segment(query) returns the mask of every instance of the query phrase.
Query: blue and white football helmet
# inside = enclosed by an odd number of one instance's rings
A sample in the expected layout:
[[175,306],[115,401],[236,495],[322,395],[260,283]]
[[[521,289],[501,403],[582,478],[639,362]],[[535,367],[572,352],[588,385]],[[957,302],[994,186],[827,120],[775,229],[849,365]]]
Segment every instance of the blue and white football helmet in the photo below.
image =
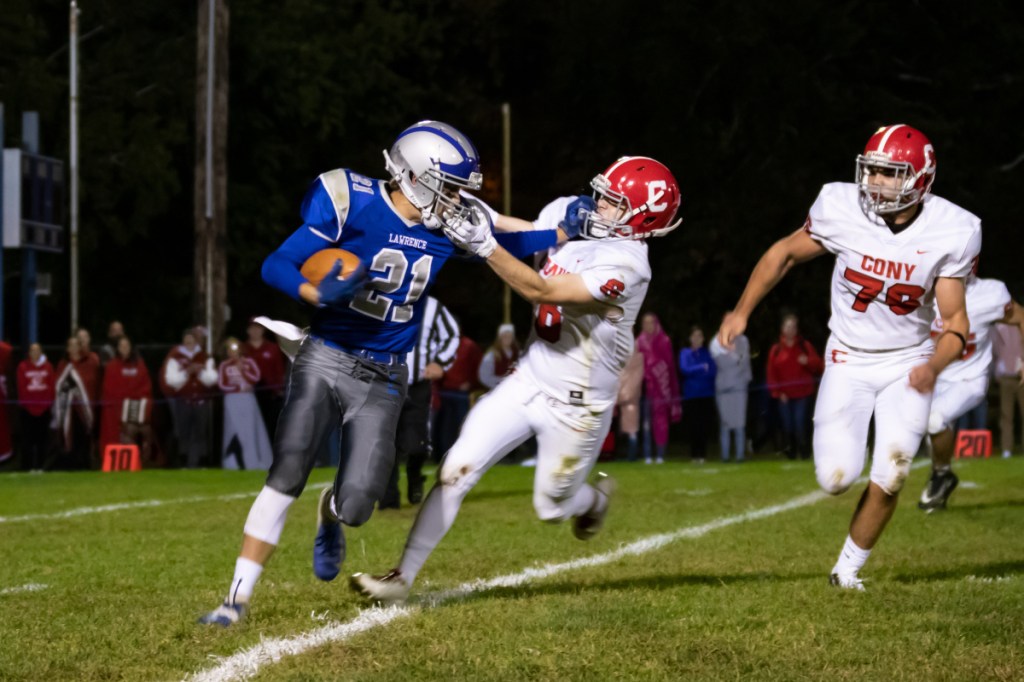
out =
[[417,123],[403,131],[395,141],[390,151],[384,149],[385,167],[409,201],[422,212],[421,220],[424,226],[433,229],[469,218],[470,208],[459,202],[459,189],[478,190],[482,187],[482,175],[479,168],[479,153],[471,141],[457,129],[445,123],[430,120]]

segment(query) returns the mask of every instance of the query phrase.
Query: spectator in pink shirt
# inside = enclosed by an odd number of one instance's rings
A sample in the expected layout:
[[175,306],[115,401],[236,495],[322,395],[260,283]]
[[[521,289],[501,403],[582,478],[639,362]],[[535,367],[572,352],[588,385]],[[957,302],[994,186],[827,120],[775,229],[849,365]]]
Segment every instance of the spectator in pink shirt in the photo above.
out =
[[[663,463],[665,451],[668,440],[670,423],[678,423],[682,418],[682,409],[678,379],[674,365],[674,355],[671,341],[662,328],[656,314],[648,312],[641,319],[642,333],[637,337],[636,348],[643,356],[644,368],[645,412],[645,422],[649,422],[655,445],[656,463]],[[651,457],[645,438],[645,463],[651,463]]]
[[227,469],[269,469],[272,459],[272,451],[266,428],[253,390],[260,379],[260,371],[254,359],[242,355],[240,342],[234,338],[228,338],[225,343],[226,358],[220,365],[218,371],[218,386],[224,393],[224,414],[222,460],[223,467]]

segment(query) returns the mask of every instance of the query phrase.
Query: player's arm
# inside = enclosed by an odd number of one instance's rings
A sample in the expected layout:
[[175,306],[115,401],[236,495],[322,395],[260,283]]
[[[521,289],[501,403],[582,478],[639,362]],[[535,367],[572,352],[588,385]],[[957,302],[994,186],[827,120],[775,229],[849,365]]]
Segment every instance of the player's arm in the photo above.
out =
[[769,248],[757,263],[739,300],[733,310],[726,314],[718,334],[720,342],[727,348],[731,348],[733,339],[745,330],[749,316],[757,305],[785,275],[794,265],[808,261],[827,252],[824,246],[813,239],[805,229],[802,227],[790,235],[778,241]]
[[313,232],[308,225],[304,225],[295,232],[276,250],[269,255],[263,263],[261,271],[263,281],[296,300],[304,301],[315,306],[320,304],[319,290],[302,276],[300,269],[303,263],[312,255],[318,251],[329,247],[330,243]]
[[488,264],[496,274],[521,296],[532,303],[569,304],[582,304],[597,302],[579,274],[562,274],[545,279],[537,272],[516,258],[500,246],[486,259]]
[[960,278],[938,277],[935,284],[935,296],[942,323],[943,332],[938,336],[934,353],[928,361],[913,368],[910,374],[910,385],[916,390],[923,393],[933,390],[936,378],[946,366],[963,355],[970,326],[966,306],[964,280]]

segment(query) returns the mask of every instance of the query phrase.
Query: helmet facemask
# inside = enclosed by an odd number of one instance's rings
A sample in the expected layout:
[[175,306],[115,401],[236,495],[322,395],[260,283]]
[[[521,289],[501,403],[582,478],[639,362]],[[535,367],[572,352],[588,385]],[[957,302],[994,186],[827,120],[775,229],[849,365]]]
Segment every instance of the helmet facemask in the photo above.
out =
[[[882,216],[900,212],[921,202],[931,185],[934,175],[926,169],[916,171],[911,163],[891,160],[887,155],[874,153],[858,155],[856,163],[856,179],[859,189],[862,210]],[[874,175],[882,175],[896,179],[891,185],[871,184],[869,179]]]

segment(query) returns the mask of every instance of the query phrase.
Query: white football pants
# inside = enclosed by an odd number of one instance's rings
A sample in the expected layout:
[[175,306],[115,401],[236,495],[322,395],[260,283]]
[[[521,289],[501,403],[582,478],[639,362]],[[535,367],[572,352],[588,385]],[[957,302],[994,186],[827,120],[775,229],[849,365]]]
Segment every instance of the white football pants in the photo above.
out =
[[594,413],[584,407],[570,405],[551,398],[514,374],[505,379],[474,406],[462,427],[459,437],[442,461],[437,483],[427,496],[412,529],[399,567],[405,579],[410,585],[428,557],[450,528],[466,495],[490,467],[531,436],[537,436],[538,450],[534,485],[533,504],[539,519],[548,522],[560,522],[588,511],[596,500],[594,489],[584,483],[597,458],[610,426],[612,410]]
[[928,433],[934,435],[953,427],[957,419],[977,406],[986,398],[988,386],[988,375],[969,379],[944,380],[941,374],[936,384],[928,425]]
[[915,347],[895,351],[865,352],[846,347],[833,336],[826,346],[826,368],[820,386],[814,414],[814,457],[818,484],[829,494],[839,494],[847,490],[862,473],[866,453],[869,425],[873,412],[875,420],[875,435],[870,480],[892,496],[900,491],[909,472],[911,462],[926,432],[932,394],[921,394],[909,386],[909,374],[912,368],[927,361],[934,351],[931,339]]

